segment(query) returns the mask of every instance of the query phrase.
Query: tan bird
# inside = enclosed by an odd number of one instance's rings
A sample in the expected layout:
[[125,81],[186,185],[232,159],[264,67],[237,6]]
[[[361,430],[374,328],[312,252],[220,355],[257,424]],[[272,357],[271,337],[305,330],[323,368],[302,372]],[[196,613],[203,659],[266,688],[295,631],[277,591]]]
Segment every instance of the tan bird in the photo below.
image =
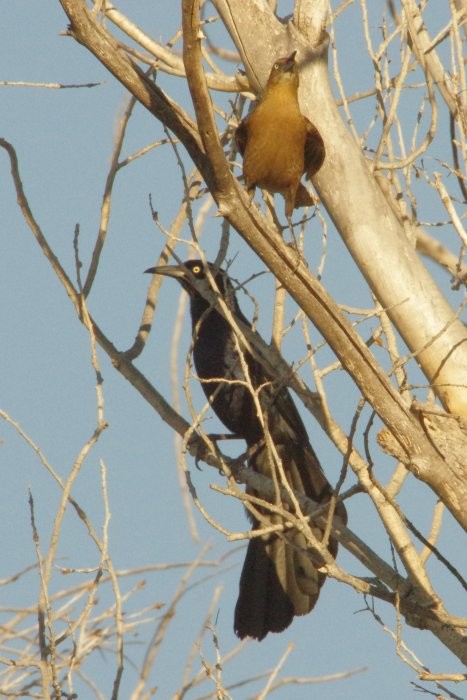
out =
[[256,185],[273,193],[281,193],[285,199],[285,214],[290,224],[293,208],[314,204],[314,200],[300,181],[304,173],[311,178],[321,167],[325,158],[325,149],[323,140],[317,128],[301,113],[298,100],[299,73],[294,51],[289,56],[277,59],[272,67],[264,95],[255,109],[239,123],[235,136],[237,147],[243,158],[243,172],[247,190],[252,198]]

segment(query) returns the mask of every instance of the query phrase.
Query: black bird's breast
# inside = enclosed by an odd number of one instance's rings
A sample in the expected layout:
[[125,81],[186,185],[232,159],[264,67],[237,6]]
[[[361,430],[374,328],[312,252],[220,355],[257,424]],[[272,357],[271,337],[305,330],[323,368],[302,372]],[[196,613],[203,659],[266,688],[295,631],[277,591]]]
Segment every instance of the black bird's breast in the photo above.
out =
[[247,352],[241,359],[234,332],[226,320],[214,309],[208,309],[193,326],[195,340],[193,353],[194,363],[197,375],[201,379],[204,392],[217,416],[230,432],[240,435],[251,445],[261,439],[263,433],[257,417],[257,412],[244,370],[245,366],[252,382],[258,376],[259,366]]

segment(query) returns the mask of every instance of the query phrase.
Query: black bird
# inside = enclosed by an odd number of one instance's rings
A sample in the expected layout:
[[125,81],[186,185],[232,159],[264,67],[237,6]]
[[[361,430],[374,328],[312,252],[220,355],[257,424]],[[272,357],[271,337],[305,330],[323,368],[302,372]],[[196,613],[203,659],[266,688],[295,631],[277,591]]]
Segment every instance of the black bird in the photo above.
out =
[[[194,363],[204,391],[216,414],[229,431],[246,441],[249,452],[249,466],[267,477],[280,481],[274,458],[265,443],[264,430],[249,388],[245,383],[245,365],[254,390],[261,388],[258,395],[264,418],[290,487],[320,503],[328,501],[333,491],[310,444],[303,422],[287,389],[274,386],[274,379],[248,351],[243,352],[243,366],[234,330],[218,310],[203,297],[201,289],[211,289],[202,261],[192,260],[180,265],[158,266],[145,272],[175,277],[189,294],[194,341],[193,350]],[[290,530],[256,537],[250,540],[240,580],[239,595],[235,611],[234,630],[241,639],[247,636],[262,640],[268,632],[281,632],[290,625],[294,616],[308,613],[316,602],[326,575],[317,570],[319,562],[314,564],[307,551],[303,534]],[[240,310],[232,284],[226,273],[209,265],[220,294],[234,317],[250,325]],[[271,524],[283,523],[283,518],[264,509],[262,513]],[[337,552],[337,542],[331,537],[328,550],[335,556]],[[345,507],[338,503],[337,513],[346,519]],[[263,526],[250,515],[254,529]],[[314,526],[315,535],[322,540],[323,532]],[[258,495],[255,491],[247,489],[249,494]]]

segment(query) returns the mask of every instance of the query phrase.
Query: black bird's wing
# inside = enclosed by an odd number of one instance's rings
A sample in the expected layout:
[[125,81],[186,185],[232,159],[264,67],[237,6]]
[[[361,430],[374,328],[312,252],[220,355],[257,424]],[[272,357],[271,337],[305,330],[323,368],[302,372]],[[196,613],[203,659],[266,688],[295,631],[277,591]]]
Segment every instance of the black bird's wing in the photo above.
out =
[[[246,351],[240,361],[239,348],[232,327],[213,309],[206,319],[194,348],[196,368],[200,377],[217,377],[221,381],[205,383],[203,387],[218,417],[232,432],[245,439],[251,452],[249,464],[253,469],[283,486],[278,460],[288,485],[296,492],[304,494],[319,503],[328,501],[332,493],[331,487],[311,446],[306,429],[289,391],[284,387],[279,387],[260,362]],[[250,540],[240,580],[239,595],[235,611],[234,630],[241,639],[247,636],[261,640],[270,632],[279,632],[288,627],[294,616],[306,614],[314,607],[326,576],[316,568],[323,562],[311,559],[304,535],[290,528],[284,532],[263,535]],[[250,515],[254,530],[265,525],[283,525],[283,517],[261,507],[262,523]],[[264,438],[264,431],[250,389],[256,390],[263,419],[266,423],[278,459],[272,454]],[[337,552],[337,542],[330,540],[329,549],[334,556]],[[249,323],[236,306],[236,317],[244,323]],[[318,528],[313,528],[316,538],[321,541],[324,533]],[[252,388],[246,387],[245,364]],[[345,518],[344,506],[338,506],[338,513]],[[250,488],[246,488],[249,495],[262,496]],[[279,492],[276,501],[281,505]]]
[[[315,605],[326,575],[316,569],[323,563],[311,558],[303,533],[289,529],[280,534],[270,533],[250,540],[240,580],[239,595],[235,611],[234,629],[240,638],[248,636],[261,640],[269,632],[280,632],[290,624],[294,616],[307,614]],[[319,503],[329,501],[332,491],[309,441],[304,425],[289,392],[282,388],[275,397],[268,397],[269,405],[264,411],[270,434],[287,482],[292,489],[306,495]],[[251,458],[250,465],[258,472],[282,484],[276,461],[264,444]],[[267,524],[275,525],[283,524],[283,518],[264,509],[263,514]],[[337,552],[337,541],[330,539],[329,550],[335,556]],[[313,530],[317,540],[322,540],[323,532],[315,526]],[[264,523],[252,518],[253,528],[264,527]],[[345,519],[345,508],[339,504],[338,513]],[[248,487],[247,492],[256,496],[260,495]]]

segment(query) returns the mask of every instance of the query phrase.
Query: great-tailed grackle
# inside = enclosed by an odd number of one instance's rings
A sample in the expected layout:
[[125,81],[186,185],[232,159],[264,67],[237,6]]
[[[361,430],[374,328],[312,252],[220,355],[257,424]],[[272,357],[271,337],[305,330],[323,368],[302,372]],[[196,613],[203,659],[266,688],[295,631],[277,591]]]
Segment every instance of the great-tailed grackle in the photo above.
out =
[[[176,278],[189,294],[194,341],[193,346],[194,364],[206,395],[219,419],[232,433],[246,441],[250,453],[249,464],[253,469],[275,480],[280,481],[275,460],[266,444],[262,420],[266,421],[268,430],[290,487],[321,503],[328,501],[332,492],[310,443],[303,423],[287,388],[274,386],[274,380],[250,352],[244,352],[242,362],[235,332],[222,314],[203,297],[201,291],[210,287],[202,261],[194,260],[182,264],[156,267],[146,271]],[[316,568],[307,552],[303,534],[289,528],[283,532],[258,536],[250,540],[240,580],[239,598],[236,605],[234,627],[236,634],[241,638],[248,636],[261,640],[270,632],[280,632],[290,625],[294,615],[307,614],[316,603],[325,575]],[[219,292],[234,317],[248,324],[239,307],[232,284],[226,273],[209,265]],[[264,509],[262,513],[270,524],[283,524],[283,518]],[[257,392],[262,409],[260,419],[247,380]],[[331,537],[328,549],[335,557],[338,543]],[[336,511],[345,518],[345,508],[339,503]],[[323,532],[313,525],[316,537],[322,540]],[[252,518],[254,529],[261,526],[257,519]],[[254,491],[247,489],[250,494],[257,495]]]
[[290,221],[294,207],[298,207],[313,204],[313,200],[300,180],[303,174],[312,177],[322,166],[325,156],[325,148],[321,135],[315,126],[301,113],[298,100],[299,74],[294,52],[288,56],[277,59],[272,67],[264,95],[255,109],[239,123],[235,136],[237,146],[243,158],[243,171],[247,189],[252,198],[256,185],[275,193],[279,192],[284,196],[286,217]]

